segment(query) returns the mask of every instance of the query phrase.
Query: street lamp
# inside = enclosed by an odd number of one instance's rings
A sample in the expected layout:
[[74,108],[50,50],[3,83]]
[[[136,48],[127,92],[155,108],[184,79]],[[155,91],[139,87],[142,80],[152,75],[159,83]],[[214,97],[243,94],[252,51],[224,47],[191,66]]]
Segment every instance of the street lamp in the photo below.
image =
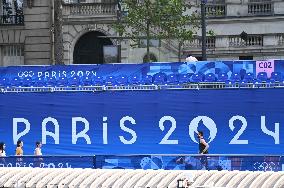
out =
[[[121,22],[122,12],[121,4],[121,0],[117,0],[117,21],[120,25]],[[121,63],[121,41],[120,36],[121,38],[121,34],[119,31],[119,37],[117,47],[118,55],[117,59],[118,63]]]
[[205,61],[207,60],[206,49],[206,13],[205,6],[207,2],[207,0],[201,0],[201,20],[202,36],[202,60]]

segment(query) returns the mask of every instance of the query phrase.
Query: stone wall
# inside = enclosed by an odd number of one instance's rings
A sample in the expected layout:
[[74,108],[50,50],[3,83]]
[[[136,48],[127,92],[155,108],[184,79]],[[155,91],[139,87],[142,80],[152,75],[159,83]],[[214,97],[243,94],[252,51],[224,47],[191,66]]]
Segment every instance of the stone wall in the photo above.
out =
[[46,64],[51,64],[51,24],[51,0],[35,0],[32,8],[27,7],[24,9],[25,21],[25,34],[26,32],[25,41],[25,64],[31,65]]

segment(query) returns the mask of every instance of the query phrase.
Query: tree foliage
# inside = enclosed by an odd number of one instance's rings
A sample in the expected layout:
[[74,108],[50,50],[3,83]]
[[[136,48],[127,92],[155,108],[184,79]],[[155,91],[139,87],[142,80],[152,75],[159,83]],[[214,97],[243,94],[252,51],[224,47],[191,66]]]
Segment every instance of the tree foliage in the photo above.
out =
[[191,6],[186,0],[123,0],[122,4],[125,5],[120,9],[124,15],[114,26],[120,36],[129,38],[138,44],[140,38],[144,38],[147,39],[147,55],[149,58],[149,39],[174,39],[178,41],[181,46],[184,40],[191,40],[194,36],[200,25],[200,16],[195,12],[189,15],[188,13]]

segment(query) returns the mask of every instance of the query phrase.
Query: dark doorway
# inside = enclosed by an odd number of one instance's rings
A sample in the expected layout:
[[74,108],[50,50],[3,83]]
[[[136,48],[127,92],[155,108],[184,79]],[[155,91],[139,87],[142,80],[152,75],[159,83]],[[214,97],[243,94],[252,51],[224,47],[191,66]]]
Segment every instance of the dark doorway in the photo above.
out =
[[253,60],[253,56],[239,56],[239,60]]
[[100,38],[100,36],[106,36],[102,33],[97,31],[92,31],[94,32],[89,32],[83,35],[77,42],[74,48],[73,58],[74,64],[100,64],[104,63],[104,52],[103,47],[109,45],[113,45],[113,44],[110,39],[106,38]]

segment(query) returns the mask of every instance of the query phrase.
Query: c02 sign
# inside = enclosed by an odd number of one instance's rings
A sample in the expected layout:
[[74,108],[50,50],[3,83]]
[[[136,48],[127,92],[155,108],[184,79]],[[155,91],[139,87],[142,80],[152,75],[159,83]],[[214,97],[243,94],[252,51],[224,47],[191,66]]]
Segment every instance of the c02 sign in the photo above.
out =
[[261,62],[258,64],[259,68],[266,68],[264,69],[269,68],[274,68],[272,66],[272,62],[267,61],[269,62],[266,61],[262,61],[264,62]]

